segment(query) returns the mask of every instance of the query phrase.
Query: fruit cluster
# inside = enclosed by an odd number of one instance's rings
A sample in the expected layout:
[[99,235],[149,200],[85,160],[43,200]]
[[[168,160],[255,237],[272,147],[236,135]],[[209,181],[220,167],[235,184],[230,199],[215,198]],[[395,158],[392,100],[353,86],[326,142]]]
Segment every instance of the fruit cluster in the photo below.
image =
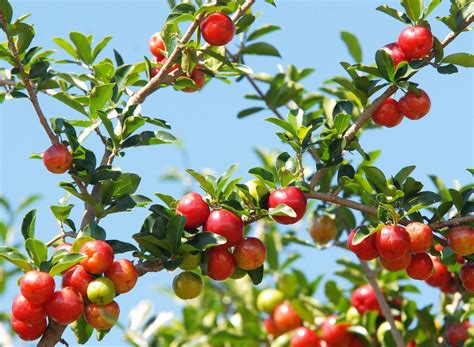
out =
[[[49,273],[34,270],[27,272],[23,277],[20,283],[21,294],[16,297],[12,305],[12,317],[11,321],[14,331],[24,340],[29,341],[34,340],[42,336],[47,326],[47,318],[63,325],[71,324],[83,315],[88,324],[98,330],[104,330],[112,328],[118,318],[120,310],[118,304],[113,300],[117,295],[128,292],[136,285],[138,274],[134,266],[129,260],[123,259],[114,261],[114,254],[112,249],[105,241],[92,240],[83,244],[79,252],[87,257],[84,260],[63,272],[62,277],[62,289],[55,291],[55,280]],[[58,246],[57,250],[65,249],[70,252],[72,248],[71,244],[65,243]]]

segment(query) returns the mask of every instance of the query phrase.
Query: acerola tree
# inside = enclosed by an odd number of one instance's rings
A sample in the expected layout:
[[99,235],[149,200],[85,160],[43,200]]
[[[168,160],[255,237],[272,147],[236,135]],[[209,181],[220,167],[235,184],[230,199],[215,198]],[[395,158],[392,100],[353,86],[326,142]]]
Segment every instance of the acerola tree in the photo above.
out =
[[[71,198],[84,203],[83,220],[74,222],[70,216],[73,205],[62,199],[63,204],[50,206],[60,230],[49,242],[35,238],[36,209],[27,213],[22,223],[25,253],[10,245],[0,246],[0,256],[24,272],[10,314],[11,327],[22,340],[39,340],[38,346],[53,346],[61,341],[64,330],[70,325],[81,345],[87,343],[96,329],[100,341],[120,319],[120,308],[115,299],[118,294],[129,295],[144,274],[166,270],[174,274],[173,291],[182,300],[197,299],[183,309],[183,320],[164,326],[162,318],[148,319],[146,303],[133,314],[133,325],[126,330],[126,339],[136,345],[176,345],[203,340],[202,346],[378,346],[423,346],[473,344],[469,315],[473,313],[474,229],[472,186],[449,190],[438,181],[436,192],[423,190],[423,184],[411,176],[415,166],[403,167],[390,178],[374,165],[375,153],[366,153],[358,141],[367,127],[396,127],[405,117],[416,121],[430,113],[431,103],[428,94],[413,81],[420,69],[435,67],[441,74],[456,73],[457,66],[474,67],[472,54],[443,52],[462,32],[469,31],[474,18],[473,4],[466,0],[453,0],[449,14],[439,19],[452,31],[443,41],[431,32],[429,16],[441,1],[401,0],[401,11],[382,5],[376,9],[406,24],[396,43],[389,43],[375,53],[375,65],[362,65],[358,39],[348,32],[341,35],[356,63],[340,63],[348,77],[335,77],[321,95],[308,92],[300,82],[313,71],[290,66],[287,71],[273,75],[256,75],[244,64],[246,55],[280,55],[271,44],[253,41],[280,28],[270,25],[254,29],[253,0],[232,0],[213,3],[168,1],[173,6],[161,31],[153,35],[148,45],[153,58],[127,65],[117,51],[114,60],[98,57],[111,38],[107,36],[94,46],[92,37],[76,32],[69,34],[70,41],[57,37],[53,41],[71,57],[56,61],[52,51],[33,46],[35,31],[25,15],[14,20],[11,3],[5,0],[0,1],[0,24],[7,41],[0,46],[2,60],[11,65],[3,84],[8,98],[29,98],[52,147],[32,158],[42,158],[45,168],[53,174],[67,174],[59,184]],[[267,109],[275,115],[265,120],[280,129],[276,134],[289,151],[268,155],[261,153],[262,165],[247,171],[256,178],[242,185],[234,176],[235,164],[217,178],[188,168],[187,173],[197,181],[203,191],[187,193],[179,199],[159,192],[155,194],[163,203],[155,203],[147,196],[136,194],[141,177],[112,165],[133,147],[167,144],[177,140],[166,130],[144,130],[144,126],[171,129],[167,121],[143,115],[140,108],[149,95],[171,85],[176,91],[197,92],[210,78],[247,80],[256,92],[247,98],[262,103],[239,112],[239,118]],[[360,265],[340,258],[338,275],[353,283],[349,294],[333,280],[325,281],[326,304],[313,299],[323,277],[312,278],[292,266],[299,256],[282,252],[290,244],[311,247],[339,247],[353,252],[360,260]],[[151,212],[132,239],[111,239],[99,222],[111,215],[147,206]],[[443,292],[440,315],[429,306],[422,308],[404,295],[417,290],[412,280],[423,280]],[[38,93],[49,95],[81,115],[81,119],[52,118],[48,123],[38,99]],[[283,232],[276,225],[294,225],[309,216],[311,243],[298,237],[292,230]],[[96,134],[103,145],[102,160],[86,145],[88,137]],[[85,74],[59,72],[58,63],[84,68]],[[236,53],[224,47],[237,37],[241,40]],[[360,164],[344,155],[356,151],[362,156]],[[248,236],[251,224],[257,226],[256,236]],[[54,277],[62,276],[61,288],[56,288]],[[405,94],[397,100],[394,95],[399,89]],[[127,259],[116,259],[129,252]]]

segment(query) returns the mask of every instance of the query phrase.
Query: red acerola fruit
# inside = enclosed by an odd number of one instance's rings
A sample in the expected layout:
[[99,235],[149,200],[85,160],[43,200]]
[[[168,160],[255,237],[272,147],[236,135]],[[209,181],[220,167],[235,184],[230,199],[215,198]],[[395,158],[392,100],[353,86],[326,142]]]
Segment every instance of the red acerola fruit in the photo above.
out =
[[235,34],[235,26],[231,18],[225,14],[219,12],[208,15],[201,23],[200,28],[203,37],[205,41],[211,45],[216,46],[221,46],[225,45],[230,42],[233,38]]
[[243,237],[243,230],[244,226],[242,221],[240,217],[233,213],[229,211],[224,209],[215,210],[211,213],[204,226],[204,230],[220,235],[226,238],[227,242],[220,248],[228,248],[236,245]]
[[388,54],[389,54],[393,62],[393,66],[396,68],[400,63],[407,60],[404,54],[400,48],[397,43],[390,43],[381,48]]
[[360,259],[367,261],[372,260],[378,257],[378,252],[375,245],[375,233],[366,238],[361,242],[357,244],[353,244],[353,239],[358,229],[353,229],[348,237],[347,244],[349,249],[355,253]]
[[53,293],[55,288],[55,283],[53,277],[47,273],[33,270],[26,273],[23,277],[20,283],[21,294],[31,303],[40,305],[45,303],[49,299]]
[[48,171],[56,174],[60,174],[65,172],[69,170],[72,165],[73,157],[66,146],[58,143],[51,146],[44,152],[43,157],[43,162]]
[[273,219],[278,223],[287,225],[295,223],[302,219],[305,213],[307,204],[307,200],[304,194],[299,188],[295,187],[285,187],[271,192],[269,197],[268,204],[269,208],[276,208],[278,205],[283,204],[288,206],[292,208],[296,214],[296,217],[284,216],[273,216]]
[[405,55],[409,60],[422,58],[431,52],[433,45],[433,36],[430,30],[424,27],[420,26],[410,26],[401,32],[398,38],[398,45]]
[[158,61],[162,60],[165,57],[162,51],[166,50],[164,42],[161,37],[159,32],[155,34],[150,38],[149,45],[150,52],[151,52],[153,56],[155,56]]
[[12,316],[11,320],[11,324],[13,329],[20,338],[25,341],[32,341],[37,339],[42,336],[45,331],[47,327],[47,323],[46,319],[44,319],[38,323],[34,325],[30,325],[26,323],[21,321],[14,316]]
[[419,119],[425,116],[430,110],[431,106],[431,102],[429,96],[424,91],[420,89],[421,94],[420,96],[410,91],[405,94],[399,101],[399,109],[402,114],[406,117],[410,119],[415,120]]
[[291,305],[287,302],[283,302],[285,303],[280,304],[274,309],[273,314],[273,318],[277,327],[282,333],[290,331],[295,329],[301,326],[302,322],[301,318]]
[[448,243],[455,253],[462,256],[466,256],[474,254],[474,227],[466,226],[458,226],[450,229],[448,235]]
[[446,340],[449,344],[451,346],[461,346],[463,342],[467,340],[468,339],[468,335],[467,330],[471,327],[471,323],[468,321],[466,321],[462,323],[454,323],[448,326],[446,332]]
[[434,268],[433,262],[430,256],[426,253],[421,253],[417,254],[413,254],[411,258],[411,262],[406,269],[408,276],[414,279],[421,280],[426,280],[432,276],[433,272],[433,266]]
[[306,327],[299,327],[294,331],[290,341],[290,347],[315,347],[320,346],[321,341],[318,335],[312,330]]
[[386,225],[379,231],[375,235],[375,244],[378,252],[381,257],[387,260],[396,260],[406,256],[406,255],[410,250],[410,236],[404,227],[396,225]]
[[373,114],[372,119],[376,124],[391,128],[396,126],[401,123],[403,119],[403,115],[400,111],[398,102],[394,98],[389,98],[381,104]]
[[[151,71],[151,76],[152,78],[156,76],[161,70],[164,64],[166,64],[167,60],[167,58],[163,58],[160,62],[159,60],[159,65],[152,68]],[[173,64],[169,70],[168,73],[171,73],[181,67],[180,66],[179,64]]]
[[106,305],[100,305],[92,303],[89,303],[86,305],[84,315],[87,322],[93,327],[98,330],[111,329],[117,321],[120,313],[120,309],[118,304],[114,300],[112,302]]
[[80,263],[84,268],[87,272],[94,274],[100,274],[106,272],[112,264],[114,259],[114,255],[113,250],[110,245],[103,241],[99,240],[87,241],[80,249],[80,253],[87,257]]
[[412,257],[410,253],[405,253],[401,258],[394,260],[386,259],[382,257],[380,257],[380,261],[383,267],[387,270],[393,272],[404,270],[408,267],[411,261],[411,257]]
[[60,244],[55,248],[56,251],[65,250],[69,252],[73,251],[72,250],[72,244],[67,242],[64,242]]
[[430,249],[433,244],[433,238],[434,240],[432,229],[428,225],[418,222],[413,222],[406,225],[406,230],[410,237],[410,251],[413,253],[422,253],[426,252]]
[[138,278],[138,273],[133,263],[126,259],[120,259],[122,260],[115,261],[107,271],[105,274],[114,284],[116,294],[120,294],[128,292],[133,289],[137,282]]
[[96,278],[85,270],[83,266],[79,265],[75,265],[69,269],[63,274],[62,279],[62,288],[68,287],[72,287],[84,297],[87,297],[87,291],[88,285]]
[[181,199],[177,205],[176,209],[176,213],[185,217],[186,217],[185,227],[193,229],[199,227],[205,223],[208,218],[210,214],[210,210],[208,204],[205,202],[200,194],[193,192],[187,194]]
[[349,346],[352,347],[365,347],[365,345],[363,341],[356,335],[352,335],[351,340],[350,338]]
[[440,258],[433,258],[433,273],[430,278],[428,278],[425,282],[432,286],[436,287],[440,287],[444,285],[450,281],[450,276],[449,272],[447,268],[444,264],[443,265],[439,259]]
[[204,85],[206,80],[205,75],[205,73],[199,68],[195,68],[189,77],[193,80],[196,85],[196,87],[188,87],[183,89],[184,92],[191,93],[200,90]]
[[233,255],[235,261],[238,267],[245,270],[253,270],[258,268],[264,263],[266,255],[266,248],[264,244],[260,239],[253,237],[247,237],[239,242],[236,246]]
[[361,315],[368,311],[375,311],[381,313],[381,309],[377,299],[374,291],[371,285],[367,284],[368,285],[363,285],[354,290],[351,300],[352,306],[354,306]]
[[265,319],[263,323],[265,331],[268,332],[266,333],[275,337],[276,337],[282,334],[281,333],[280,329],[276,326],[276,324],[274,320],[273,317],[267,317],[269,318]]
[[460,270],[460,276],[463,286],[469,291],[474,291],[474,262],[468,262],[463,265]]
[[217,247],[213,247],[208,250],[208,276],[213,279],[219,281],[225,280],[230,277],[233,273],[235,269],[235,264],[234,259],[231,253],[226,249]]
[[46,305],[46,312],[48,316],[56,322],[60,324],[66,325],[71,323],[77,320],[82,314],[84,310],[84,305],[83,300],[81,296],[73,287],[67,287],[55,292],[48,301]]
[[34,325],[38,324],[46,318],[46,311],[44,305],[40,305],[31,303],[23,296],[19,293],[14,300],[12,306],[12,315],[17,319],[25,323],[30,325]]
[[349,347],[352,338],[352,334],[348,330],[350,324],[345,322],[337,323],[337,316],[331,316],[323,323],[322,328],[322,337],[324,341],[329,345],[327,346]]

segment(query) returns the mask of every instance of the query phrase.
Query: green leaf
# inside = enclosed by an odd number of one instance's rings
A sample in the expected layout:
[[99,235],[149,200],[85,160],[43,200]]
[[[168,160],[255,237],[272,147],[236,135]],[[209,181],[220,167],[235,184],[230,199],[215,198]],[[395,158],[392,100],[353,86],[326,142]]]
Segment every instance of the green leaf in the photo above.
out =
[[296,217],[296,213],[290,206],[283,204],[279,204],[277,207],[273,208],[269,208],[268,211],[269,215],[274,216],[283,216]]
[[222,244],[224,244],[228,241],[223,237],[218,235],[211,232],[200,232],[189,241],[187,243],[195,248],[195,250],[204,250],[208,248],[216,246]]
[[62,38],[59,37],[55,38],[54,38],[51,40],[75,59],[77,60],[78,58],[76,50],[74,48],[69,42]]
[[474,67],[474,55],[469,53],[456,53],[446,56],[442,61],[442,63],[453,64],[460,66],[467,67]]
[[239,19],[235,25],[236,29],[236,34],[239,34],[245,31],[255,20],[256,19],[254,15],[250,14],[245,14]]
[[67,93],[63,92],[59,92],[55,94],[54,93],[53,97],[58,100],[62,102],[70,107],[86,116],[88,116],[88,114],[82,104],[77,101],[74,97]]
[[251,41],[259,38],[263,36],[272,32],[277,31],[281,29],[280,27],[275,25],[268,24],[258,28],[250,34],[249,35],[247,39],[247,41]]
[[13,11],[11,6],[8,0],[0,0],[0,10],[3,12],[5,19],[8,24],[11,22]]
[[184,233],[184,226],[186,221],[186,217],[178,215],[176,215],[169,221],[166,227],[166,238],[170,243],[172,253],[176,252],[179,247],[181,243],[181,238]]
[[401,3],[403,7],[404,7],[409,18],[413,20],[415,22],[420,18],[422,11],[424,7],[424,1],[422,0],[401,0]]
[[70,326],[76,337],[76,339],[77,343],[82,345],[87,343],[90,338],[91,337],[94,330],[92,326],[87,323],[83,314],[79,319],[74,322],[70,324]]
[[382,193],[387,192],[387,181],[385,176],[383,172],[379,169],[375,167],[371,166],[364,166],[366,167],[362,167],[367,179],[372,186],[375,190]]
[[439,66],[437,69],[437,71],[441,74],[453,74],[458,72],[458,71],[457,67],[453,64],[449,64],[447,65]]
[[458,211],[461,212],[464,206],[465,202],[463,197],[461,193],[454,189],[449,189],[449,192],[451,196],[455,206]]
[[106,46],[110,40],[114,37],[110,36],[106,36],[108,37],[105,37],[97,44],[93,50],[92,55],[92,60],[95,60],[100,53]]
[[19,23],[18,22],[17,27],[21,25],[22,27],[18,35],[18,39],[16,44],[18,53],[23,53],[29,46],[35,34],[34,29],[33,27],[27,24],[23,23]]
[[242,110],[238,113],[237,118],[241,119],[251,115],[259,112],[265,109],[264,107],[253,107]]
[[256,177],[261,180],[269,184],[274,187],[275,185],[275,179],[273,173],[263,168],[259,167],[256,167],[251,169],[248,172]]
[[257,55],[272,56],[281,57],[281,56],[278,50],[273,46],[267,43],[261,42],[257,42],[259,43],[254,43],[244,47],[241,51],[242,54],[253,55]]
[[348,49],[350,54],[356,63],[361,63],[362,61],[362,50],[359,42],[356,36],[350,32],[342,31],[341,34],[341,38],[344,42],[346,45]]
[[55,276],[58,275],[64,271],[77,264],[87,257],[86,256],[82,254],[78,253],[69,253],[63,257],[56,263],[54,264],[49,272],[51,276]]
[[139,250],[132,244],[118,240],[107,240],[106,242],[111,246],[114,252],[114,254],[117,254],[129,252],[134,252]]
[[264,271],[264,267],[262,264],[262,266],[254,270],[247,271],[248,274],[252,281],[254,285],[256,285],[260,284],[263,278]]
[[82,237],[87,236],[91,237],[96,240],[100,240],[104,241],[106,238],[106,233],[104,229],[100,226],[93,220],[78,234],[78,238]]
[[48,252],[46,244],[42,241],[35,239],[30,238],[25,241],[25,247],[28,254],[33,261],[38,267],[42,262],[47,260]]
[[94,119],[97,118],[96,110],[100,110],[111,100],[113,93],[113,87],[115,86],[114,82],[109,84],[105,84],[96,86],[91,90],[89,105],[91,113],[91,117]]
[[51,210],[57,220],[62,222],[68,218],[69,218],[70,213],[74,205],[70,204],[69,205],[65,205],[51,206],[50,207]]
[[152,145],[169,144],[175,142],[177,139],[171,134],[167,132],[163,131],[154,131],[156,132],[149,131],[145,131],[141,133],[134,135],[122,142],[121,147],[124,148],[143,146]]
[[159,193],[155,193],[155,197],[156,196],[160,199],[165,203],[166,203],[168,207],[173,208],[176,202],[176,200],[170,195]]
[[382,74],[385,79],[391,82],[393,82],[394,81],[395,73],[393,62],[390,55],[382,49],[381,49],[376,52],[376,57],[375,57],[378,70]]
[[0,246],[0,257],[2,257],[11,263],[15,265],[21,269],[22,271],[27,272],[33,269],[33,267],[26,256],[20,253],[15,249],[10,247]]
[[403,168],[395,175],[394,180],[400,185],[402,185],[405,180],[406,180],[415,169],[417,167],[414,165],[410,166],[408,166]]
[[74,44],[76,48],[77,54],[80,60],[81,60],[87,65],[89,65],[93,63],[93,59],[92,55],[91,46],[89,41],[87,37],[81,33],[77,32],[71,32],[69,36],[71,40]]
[[187,169],[186,172],[192,176],[200,185],[202,189],[212,196],[214,196],[216,191],[216,188],[210,180],[204,176],[197,172],[191,169]]
[[376,10],[380,11],[404,23],[405,24],[412,24],[412,23],[409,17],[405,14],[392,8],[391,8],[387,5],[382,5],[378,7],[377,6]]
[[423,14],[422,18],[424,19],[424,18],[428,17],[428,15],[443,1],[441,0],[431,0],[430,3],[424,11]]
[[36,209],[33,209],[26,214],[22,222],[21,231],[24,238],[26,240],[30,238],[34,238],[35,234],[35,227],[37,211]]

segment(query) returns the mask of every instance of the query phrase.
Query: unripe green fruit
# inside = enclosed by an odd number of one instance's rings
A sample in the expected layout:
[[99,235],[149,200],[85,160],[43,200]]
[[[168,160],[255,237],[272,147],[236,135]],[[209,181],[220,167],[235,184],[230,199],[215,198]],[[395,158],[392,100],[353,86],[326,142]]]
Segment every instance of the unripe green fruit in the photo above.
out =
[[183,255],[183,260],[179,267],[184,270],[192,270],[196,269],[199,265],[201,261],[201,253],[199,252],[197,253],[187,253]]
[[238,267],[235,267],[234,273],[232,274],[230,278],[233,279],[240,279],[244,277],[247,273],[246,271]]
[[184,300],[193,299],[200,295],[203,289],[203,282],[200,276],[192,272],[188,271],[184,271],[175,277],[173,281],[173,288],[175,295]]
[[283,292],[284,296],[290,298],[294,297],[296,294],[298,290],[298,284],[296,280],[292,275],[288,274],[284,274],[278,279],[277,284],[277,289]]
[[116,295],[115,288],[113,283],[110,279],[105,277],[102,277],[95,280],[90,283],[87,289],[87,296],[90,301],[96,304],[102,305],[106,305],[112,302]]
[[[385,339],[384,338],[388,339],[392,341],[393,345],[395,345],[395,341],[393,340],[393,336],[390,331],[391,331],[390,323],[386,321],[381,324],[377,330],[377,339],[381,344],[385,345],[385,342],[384,344]],[[405,327],[404,326],[401,322],[396,320],[395,324],[397,328],[400,332],[403,335],[405,331]]]
[[274,308],[284,302],[285,298],[284,294],[278,289],[269,288],[264,290],[258,295],[257,300],[257,310],[269,313],[273,312]]

